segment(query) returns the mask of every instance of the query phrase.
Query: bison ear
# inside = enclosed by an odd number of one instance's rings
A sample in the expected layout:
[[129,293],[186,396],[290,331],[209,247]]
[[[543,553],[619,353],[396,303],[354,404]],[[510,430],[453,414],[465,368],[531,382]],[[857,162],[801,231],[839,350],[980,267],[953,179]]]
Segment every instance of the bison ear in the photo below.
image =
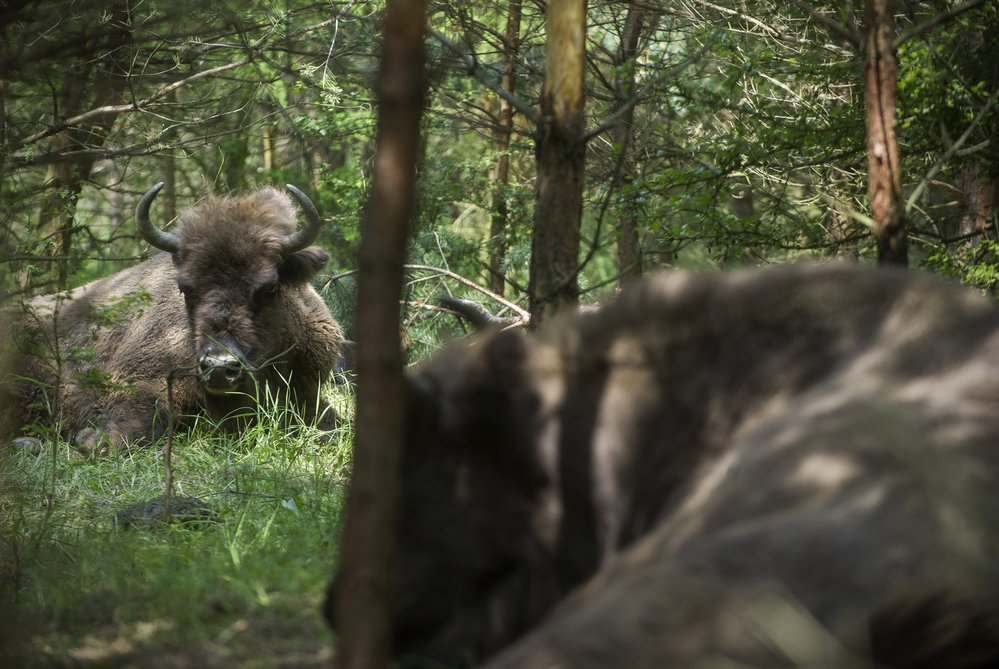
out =
[[533,409],[534,392],[527,377],[528,341],[520,332],[505,331],[491,334],[470,345],[454,345],[406,375],[407,419],[410,425],[432,426],[436,434],[463,435],[471,444],[499,440],[508,432],[510,424],[528,420]]
[[329,259],[329,254],[321,248],[313,246],[286,256],[278,268],[279,280],[285,284],[297,284],[309,281],[321,269],[325,266]]
[[456,387],[451,403],[458,418],[452,422],[462,424],[462,429],[490,440],[501,435],[508,435],[515,425],[530,423],[535,410],[536,396],[529,374],[528,365],[530,342],[522,332],[508,330],[496,333],[480,341],[471,349],[463,367],[456,374]]

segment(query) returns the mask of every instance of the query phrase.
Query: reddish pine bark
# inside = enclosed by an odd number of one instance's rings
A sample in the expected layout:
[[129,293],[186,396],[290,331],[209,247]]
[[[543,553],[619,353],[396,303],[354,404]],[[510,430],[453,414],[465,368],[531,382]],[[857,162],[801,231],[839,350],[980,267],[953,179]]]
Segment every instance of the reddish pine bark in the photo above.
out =
[[541,114],[536,137],[537,184],[529,291],[532,326],[537,325],[565,306],[577,303],[579,291],[577,279],[585,153],[584,126],[584,93],[586,0],[550,0],[547,17],[546,68],[541,100]]
[[904,197],[902,192],[900,159],[895,130],[897,63],[894,45],[894,26],[891,0],[866,0],[866,32],[864,49],[865,79],[865,111],[867,134],[868,166],[868,189],[872,212],[873,229],[877,247],[877,261],[879,265],[907,265],[908,244]]

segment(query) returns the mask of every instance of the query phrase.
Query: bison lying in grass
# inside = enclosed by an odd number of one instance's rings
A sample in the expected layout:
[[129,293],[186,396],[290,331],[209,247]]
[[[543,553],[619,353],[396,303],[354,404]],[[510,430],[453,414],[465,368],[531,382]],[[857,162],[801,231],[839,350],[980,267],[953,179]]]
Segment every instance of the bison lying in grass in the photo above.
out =
[[560,321],[533,337],[508,330],[439,356],[411,375],[392,618],[394,653],[410,666],[465,666],[482,662],[491,669],[761,667],[999,667],[999,311],[992,301],[963,288],[914,274],[834,266],[791,266],[726,274],[671,274],[634,286],[601,310]]
[[319,383],[329,375],[338,358],[343,334],[309,281],[329,260],[326,251],[312,245],[323,222],[311,201],[293,186],[289,189],[304,211],[306,222],[299,230],[297,210],[288,196],[270,187],[239,196],[215,197],[184,213],[176,232],[164,232],[150,221],[149,208],[162,183],[150,189],[137,206],[137,221],[142,237],[163,251],[144,262],[66,293],[37,298],[28,303],[13,335],[27,358],[15,391],[22,410],[20,423],[61,415],[63,431],[84,446],[160,437],[167,424],[165,408],[168,372],[177,377],[172,387],[175,411],[182,416],[203,413],[234,430],[245,426],[251,407],[264,392],[289,399],[305,418],[331,427],[333,415],[319,395]]

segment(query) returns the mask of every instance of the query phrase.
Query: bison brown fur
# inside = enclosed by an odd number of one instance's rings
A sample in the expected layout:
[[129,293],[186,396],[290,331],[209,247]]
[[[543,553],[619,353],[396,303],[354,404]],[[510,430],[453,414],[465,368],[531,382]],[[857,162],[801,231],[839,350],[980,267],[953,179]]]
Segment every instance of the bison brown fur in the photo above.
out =
[[17,334],[21,348],[31,354],[16,389],[23,411],[21,422],[50,417],[45,401],[56,390],[63,431],[86,447],[107,439],[110,443],[157,438],[166,428],[167,375],[173,374],[174,413],[183,417],[202,413],[222,422],[227,429],[240,429],[250,420],[251,408],[264,392],[291,401],[305,418],[331,428],[334,415],[319,395],[320,382],[327,378],[340,354],[342,331],[309,281],[329,260],[324,250],[311,245],[322,222],[309,199],[289,186],[305,211],[306,225],[299,231],[297,208],[286,194],[271,188],[225,197],[212,197],[183,214],[175,232],[163,232],[149,221],[149,205],[162,184],[155,186],[142,200],[136,213],[141,233],[164,251],[139,264],[66,293],[35,298],[24,307]]
[[727,667],[996,666],[999,621],[999,309],[978,294],[919,274],[835,266],[789,266],[724,274],[671,273],[634,286],[602,309],[559,321],[535,336],[507,330],[445,353],[410,375],[392,620],[395,654],[417,666],[428,659],[457,667],[486,660],[490,669]]

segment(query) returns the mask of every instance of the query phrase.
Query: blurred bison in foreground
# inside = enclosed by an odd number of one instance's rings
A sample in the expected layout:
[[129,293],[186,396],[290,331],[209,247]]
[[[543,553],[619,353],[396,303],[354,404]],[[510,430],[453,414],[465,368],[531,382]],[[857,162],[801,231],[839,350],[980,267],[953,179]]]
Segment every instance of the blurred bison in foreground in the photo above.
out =
[[438,357],[411,376],[402,483],[393,618],[394,653],[410,666],[465,666],[484,661],[489,669],[761,667],[999,667],[999,312],[991,300],[926,276],[839,266],[792,266],[727,274],[674,273],[637,285],[600,310],[556,323],[533,338],[507,330]]
[[333,368],[340,354],[341,330],[309,281],[328,260],[327,252],[312,245],[323,222],[310,199],[290,185],[289,189],[303,209],[306,223],[299,229],[297,210],[288,196],[270,187],[240,196],[214,197],[184,214],[176,232],[165,232],[150,221],[148,208],[163,184],[157,184],[144,195],[137,208],[137,224],[143,237],[163,252],[142,263],[63,294],[35,298],[27,305],[14,334],[20,348],[28,353],[26,366],[15,389],[22,411],[21,422],[50,418],[54,408],[62,416],[64,432],[86,448],[101,442],[159,438],[166,428],[167,373],[174,373],[173,394],[176,413],[186,415],[204,413],[231,429],[243,428],[254,402],[265,392],[293,403],[307,420],[332,427],[333,414],[319,395],[319,386]]

